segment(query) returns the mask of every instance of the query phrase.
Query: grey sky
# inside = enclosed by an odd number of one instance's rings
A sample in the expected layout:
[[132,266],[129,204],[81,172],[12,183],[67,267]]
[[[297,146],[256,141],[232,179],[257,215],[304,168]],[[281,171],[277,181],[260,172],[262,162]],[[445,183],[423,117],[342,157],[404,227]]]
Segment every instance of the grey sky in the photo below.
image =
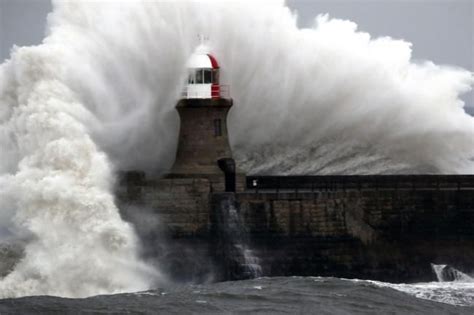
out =
[[44,36],[46,23],[46,16],[51,10],[51,5],[50,0],[0,0],[0,62],[9,57],[11,47],[15,44],[20,46],[37,44],[40,43]]
[[[474,0],[300,0],[288,0],[289,7],[298,11],[300,26],[307,26],[311,25],[315,16],[321,13],[328,13],[333,17],[353,20],[358,24],[360,30],[369,32],[374,36],[388,36],[404,39],[413,43],[413,55],[415,59],[427,59],[439,64],[448,64],[462,67],[474,71]],[[12,45],[27,45],[38,44],[44,36],[44,31],[46,23],[46,16],[51,9],[50,0],[0,0],[0,61],[8,58]],[[474,106],[474,92],[464,97],[468,105]]]

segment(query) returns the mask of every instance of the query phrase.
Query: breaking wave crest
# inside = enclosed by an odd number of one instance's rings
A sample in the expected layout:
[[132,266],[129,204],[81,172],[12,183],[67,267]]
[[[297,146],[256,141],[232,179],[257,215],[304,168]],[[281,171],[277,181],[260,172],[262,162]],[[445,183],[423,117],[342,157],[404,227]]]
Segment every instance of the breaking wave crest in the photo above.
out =
[[[2,65],[0,90],[1,126],[0,132],[2,148],[7,148],[7,159],[2,161],[2,170],[0,190],[1,230],[3,241],[14,241],[16,245],[23,247],[20,260],[15,263],[12,270],[0,282],[0,297],[31,295],[53,295],[78,297],[106,293],[148,289],[153,278],[158,276],[157,272],[141,262],[138,256],[138,244],[132,227],[121,219],[112,194],[112,170],[106,156],[91,139],[88,129],[82,121],[94,116],[85,106],[79,102],[73,91],[64,83],[62,65],[64,54],[60,45],[46,44],[41,46],[17,49],[10,61]],[[6,259],[11,252],[7,249],[2,260]]]

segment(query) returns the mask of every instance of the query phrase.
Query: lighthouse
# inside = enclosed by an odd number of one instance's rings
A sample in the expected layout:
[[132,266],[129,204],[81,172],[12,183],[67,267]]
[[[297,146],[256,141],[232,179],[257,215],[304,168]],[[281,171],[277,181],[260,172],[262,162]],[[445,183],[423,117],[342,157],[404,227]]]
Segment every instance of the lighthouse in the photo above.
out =
[[217,59],[211,54],[206,46],[200,45],[189,59],[187,65],[188,75],[182,97],[178,102],[176,107],[180,118],[180,130],[176,158],[169,177],[180,178],[205,178],[209,180],[214,191],[230,191],[235,190],[235,165],[232,159],[232,154],[228,139],[227,122],[227,115],[233,104],[228,87],[220,84],[220,67]]
[[183,93],[183,97],[187,99],[212,99],[229,98],[228,86],[222,86],[219,81],[220,73],[220,68],[217,59],[211,54],[206,52],[209,51],[207,47],[201,44],[196,50],[194,54],[190,58],[187,63],[188,75],[188,79],[186,87]]

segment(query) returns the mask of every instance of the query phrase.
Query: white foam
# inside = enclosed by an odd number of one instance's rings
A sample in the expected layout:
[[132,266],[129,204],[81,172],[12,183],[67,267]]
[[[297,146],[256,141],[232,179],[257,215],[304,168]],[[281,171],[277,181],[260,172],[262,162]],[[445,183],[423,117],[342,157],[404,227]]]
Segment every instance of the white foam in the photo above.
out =
[[13,271],[0,281],[0,298],[30,295],[54,295],[74,297],[148,289],[159,274],[139,260],[137,240],[131,226],[121,219],[112,194],[112,171],[108,160],[91,138],[88,129],[81,121],[91,115],[64,81],[61,65],[68,50],[61,46],[44,45],[35,47],[17,49],[10,61],[2,66],[1,73],[14,72],[14,77],[3,77],[0,86],[0,107],[8,109],[1,118],[0,147],[12,148],[6,160],[2,160],[1,191],[0,209],[7,220],[2,222],[2,230],[7,228],[9,237],[25,240],[24,256],[16,265]]
[[474,283],[470,282],[435,282],[411,284],[394,284],[375,281],[367,281],[381,287],[387,287],[404,292],[419,298],[455,305],[474,306]]

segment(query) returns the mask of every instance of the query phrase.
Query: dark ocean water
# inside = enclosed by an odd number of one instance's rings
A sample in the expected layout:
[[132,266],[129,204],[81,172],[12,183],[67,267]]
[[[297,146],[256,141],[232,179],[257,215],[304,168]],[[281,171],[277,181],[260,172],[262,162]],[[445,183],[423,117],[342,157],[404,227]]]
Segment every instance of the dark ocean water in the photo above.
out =
[[[188,285],[137,293],[130,293],[93,297],[82,299],[71,299],[43,296],[0,300],[0,314],[158,314],[246,314],[250,313],[265,314],[474,314],[472,294],[474,288],[448,284],[436,284],[402,285],[396,290],[390,287],[395,285],[359,280],[348,280],[333,278],[295,277],[281,277],[217,283],[202,285]],[[414,295],[441,300],[460,305],[448,304],[416,297]],[[406,293],[398,290],[411,292]]]

